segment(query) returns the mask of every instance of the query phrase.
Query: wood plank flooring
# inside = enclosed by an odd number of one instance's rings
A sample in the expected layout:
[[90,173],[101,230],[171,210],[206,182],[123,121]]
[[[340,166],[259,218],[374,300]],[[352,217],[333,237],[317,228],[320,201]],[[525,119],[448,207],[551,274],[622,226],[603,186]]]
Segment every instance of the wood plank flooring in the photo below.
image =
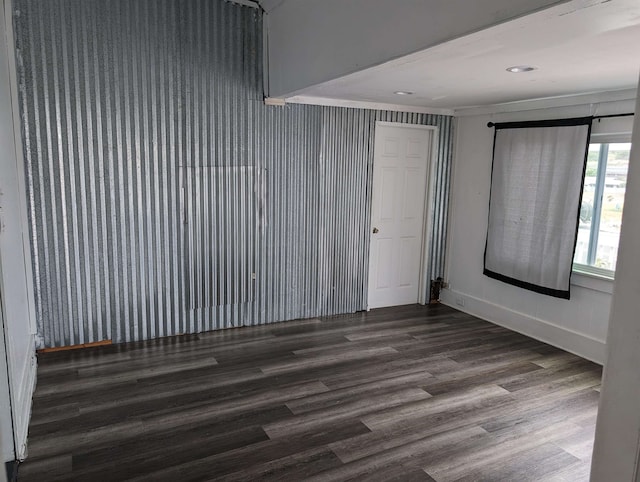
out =
[[29,457],[19,470],[19,481],[161,481],[232,480],[515,481],[588,481],[601,374],[599,365],[441,305],[401,307],[322,319],[306,320],[39,356],[38,380],[29,435]]

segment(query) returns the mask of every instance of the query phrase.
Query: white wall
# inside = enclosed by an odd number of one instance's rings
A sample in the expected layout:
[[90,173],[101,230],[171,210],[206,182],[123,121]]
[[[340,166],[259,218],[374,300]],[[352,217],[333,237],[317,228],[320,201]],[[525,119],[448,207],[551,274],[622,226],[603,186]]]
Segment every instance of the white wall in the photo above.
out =
[[[608,336],[608,350],[597,422],[591,477],[593,482],[624,481],[640,480],[638,464],[640,460],[640,367],[640,325],[638,316],[640,304],[640,258],[637,253],[640,242],[640,122],[636,122],[634,128],[633,143],[627,180],[627,189],[622,223],[617,273]],[[640,108],[640,99],[636,108]]]
[[[14,434],[18,458],[24,458],[32,395],[35,384],[35,358],[33,289],[30,252],[28,246],[28,232],[22,149],[19,132],[14,131],[16,102],[12,33],[10,29],[10,5],[4,0],[0,12],[0,262],[3,271],[0,281],[4,312],[4,323]],[[3,418],[0,422],[4,430],[12,424]],[[4,381],[0,375],[0,385]]]
[[557,4],[564,3],[568,0],[486,0],[482,1],[454,0],[285,0],[267,14],[265,23],[268,37],[268,85],[270,97],[281,97],[307,87],[370,67],[506,21]]
[[562,300],[529,291],[494,280],[483,275],[483,261],[488,215],[494,129],[486,127],[489,121],[495,122],[560,118],[633,112],[634,104],[631,100],[601,104],[533,110],[487,115],[462,116],[458,118],[456,127],[457,137],[452,184],[449,242],[447,256],[447,279],[451,287],[441,293],[443,303],[544,341],[600,363],[604,362],[606,338],[613,282],[573,275],[570,300]]

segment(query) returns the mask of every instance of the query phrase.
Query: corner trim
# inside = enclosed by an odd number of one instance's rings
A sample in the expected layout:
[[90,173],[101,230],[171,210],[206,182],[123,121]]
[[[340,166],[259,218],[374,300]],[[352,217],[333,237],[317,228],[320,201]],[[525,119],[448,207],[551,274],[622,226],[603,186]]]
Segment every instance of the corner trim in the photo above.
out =
[[[569,352],[596,363],[602,365],[606,357],[606,342],[568,329],[535,317],[453,290],[442,290],[440,302],[445,305],[538,340]],[[455,303],[457,298],[462,298],[466,305],[462,307]]]
[[[27,359],[23,369],[22,384],[16,389],[17,402],[14,408],[14,420],[15,432],[14,437],[16,449],[16,457],[19,462],[27,458],[27,445],[28,429],[32,411],[32,402],[37,380],[37,366],[35,349],[32,356]],[[32,334],[31,343],[35,346],[35,340]],[[15,410],[21,410],[20,414]]]
[[5,466],[6,478],[8,482],[14,482],[18,480],[18,469],[19,463],[16,459],[11,461],[5,462]]

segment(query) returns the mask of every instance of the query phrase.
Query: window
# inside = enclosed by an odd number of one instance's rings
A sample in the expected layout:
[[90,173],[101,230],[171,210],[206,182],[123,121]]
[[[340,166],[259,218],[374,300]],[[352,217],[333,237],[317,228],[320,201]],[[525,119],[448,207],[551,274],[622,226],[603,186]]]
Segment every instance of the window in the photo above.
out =
[[631,144],[627,142],[593,142],[607,139],[603,136],[594,135],[589,146],[578,232],[577,244],[574,259],[574,271],[613,278],[616,265],[619,240]]

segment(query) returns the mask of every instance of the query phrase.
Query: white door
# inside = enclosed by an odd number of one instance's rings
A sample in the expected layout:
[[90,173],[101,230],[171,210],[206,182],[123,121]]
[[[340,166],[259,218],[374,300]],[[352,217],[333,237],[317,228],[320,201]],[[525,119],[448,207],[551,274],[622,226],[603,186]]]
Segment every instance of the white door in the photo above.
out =
[[427,129],[377,124],[375,134],[373,193],[368,300],[368,309],[417,303],[419,299],[425,218],[425,209],[432,131]]

